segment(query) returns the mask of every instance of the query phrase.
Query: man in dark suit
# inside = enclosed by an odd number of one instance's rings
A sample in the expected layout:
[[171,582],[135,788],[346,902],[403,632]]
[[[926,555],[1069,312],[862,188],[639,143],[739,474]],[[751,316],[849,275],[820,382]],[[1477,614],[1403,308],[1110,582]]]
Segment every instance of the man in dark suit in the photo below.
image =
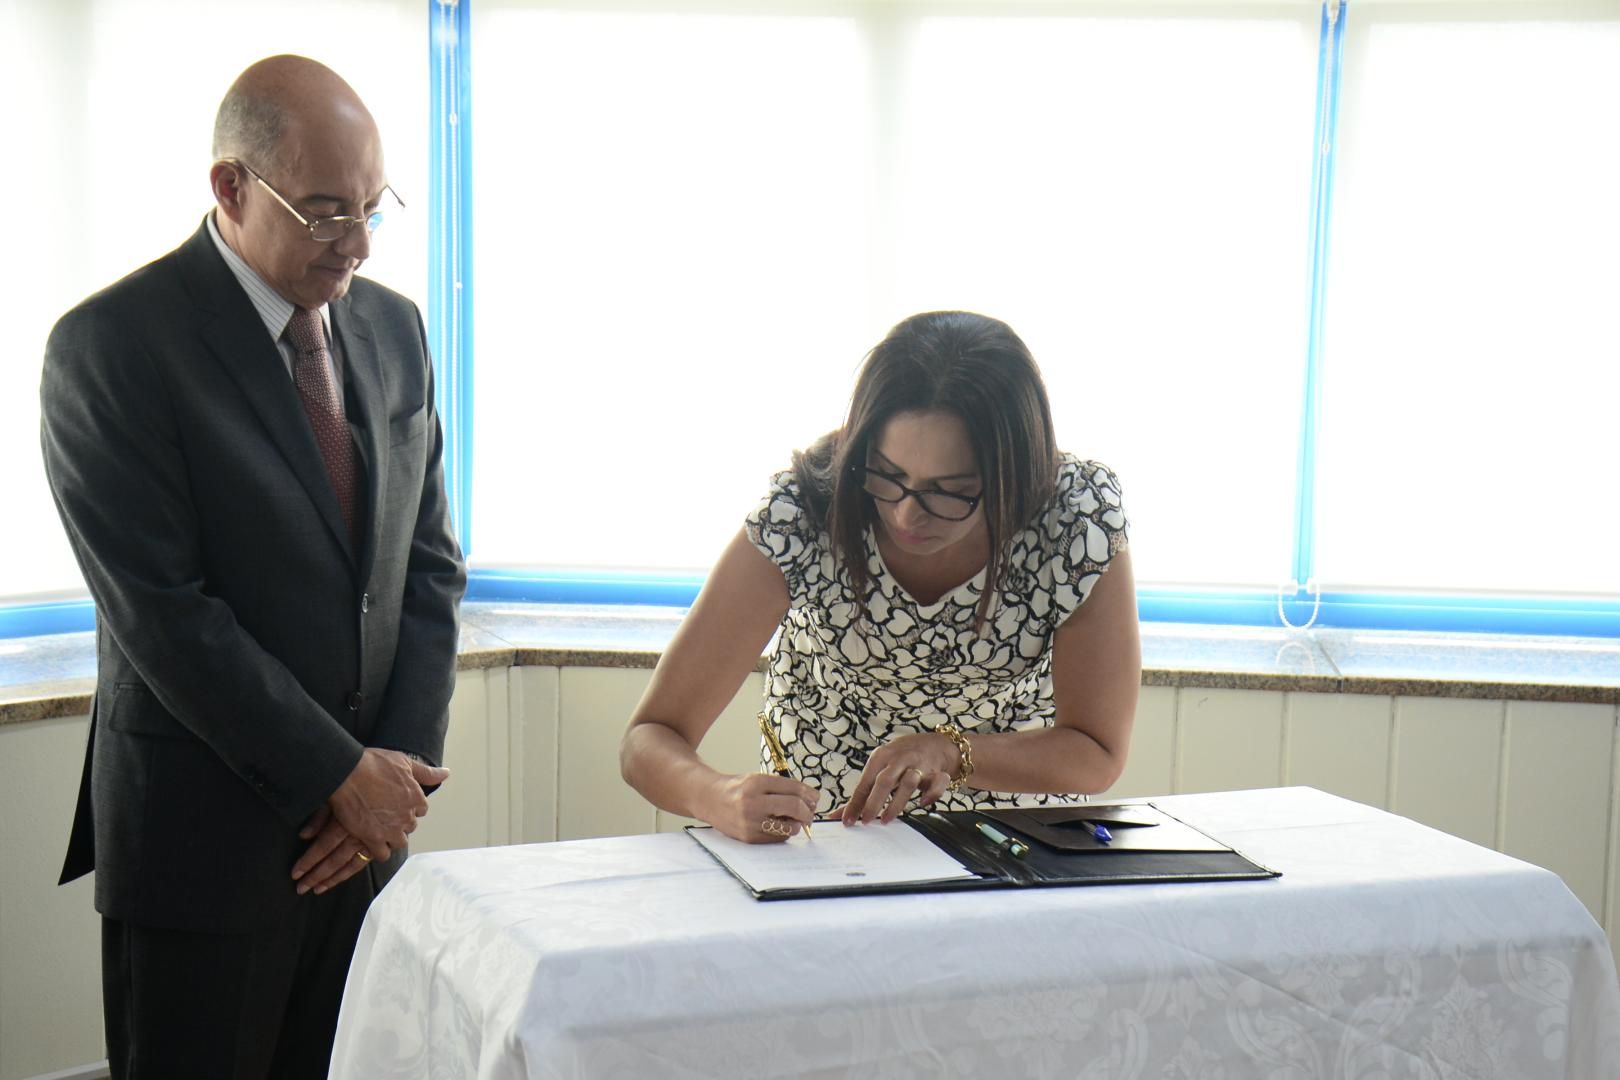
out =
[[404,860],[406,839],[437,783],[453,683],[464,565],[449,526],[430,361],[420,316],[409,300],[355,275],[389,199],[378,128],[353,89],[325,66],[284,55],[253,64],[230,89],[218,113],[211,180],[216,207],[185,245],[85,301],[61,319],[48,342],[42,386],[42,445],[53,494],[97,609],[97,682],[85,776],[62,880],[96,870],[109,1060],[118,1078],[324,1077],[349,957],[368,903]]

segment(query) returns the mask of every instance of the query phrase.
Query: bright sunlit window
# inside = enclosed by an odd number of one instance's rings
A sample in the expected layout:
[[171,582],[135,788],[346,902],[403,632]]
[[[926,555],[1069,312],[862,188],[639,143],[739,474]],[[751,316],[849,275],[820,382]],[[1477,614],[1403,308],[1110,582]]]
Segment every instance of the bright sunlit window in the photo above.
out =
[[869,236],[874,152],[872,73],[860,24],[845,17],[558,12],[485,2],[475,8],[476,402],[473,556],[478,563],[700,568],[710,563],[791,451],[838,424],[866,338],[890,314],[876,298]]
[[1121,474],[1133,516],[1137,571],[1156,580],[1274,584],[1286,575],[1297,434],[1317,32],[1315,7],[1303,3],[1274,18],[1067,16],[972,17],[884,4],[826,17],[767,3],[738,14],[593,13],[538,4],[481,2],[474,10],[477,327],[474,564],[706,568],[789,454],[839,423],[862,355],[894,322],[915,311],[959,306],[1004,318],[1028,340],[1048,380],[1063,448],[1107,462]]
[[1288,575],[1307,287],[1302,274],[1308,227],[1317,12],[1301,5],[1295,18],[925,18],[901,59],[905,89],[896,159],[892,281],[883,283],[896,312],[960,306],[1001,316],[1023,335],[1043,367],[1062,447],[1113,466],[1124,485],[1136,572],[1143,580],[1274,586]]
[[[1112,465],[1124,483],[1138,579],[1169,597],[1216,586],[1265,597],[1303,560],[1324,591],[1542,595],[1620,611],[1619,510],[1603,485],[1611,403],[1620,399],[1620,126],[1620,8],[1603,0],[1364,1],[1346,6],[1341,96],[1318,98],[1322,3],[1044,0],[1015,6],[936,0],[635,0],[473,0],[471,7],[471,344],[446,386],[473,414],[446,413],[451,463],[471,451],[469,558],[475,570],[704,571],[792,453],[839,424],[862,356],[898,320],[923,309],[968,308],[1006,319],[1032,346],[1051,392],[1061,447]],[[0,600],[82,593],[39,466],[38,366],[48,328],[71,304],[183,241],[206,213],[211,116],[230,79],[255,58],[287,50],[326,60],[355,85],[382,123],[391,180],[411,209],[389,220],[365,272],[428,306],[430,13],[420,1],[65,0],[4,5],[0,65],[15,158],[0,175],[12,253],[0,269],[14,360],[0,367],[0,503],[20,526],[0,531]],[[1324,258],[1312,264],[1313,165],[1321,148],[1333,151]],[[1304,425],[1304,375],[1314,355],[1322,408],[1315,428]],[[1303,490],[1315,494],[1314,541],[1294,550]],[[1321,350],[1309,350],[1312,281],[1323,289]],[[1316,472],[1298,476],[1302,430]]]
[[1319,576],[1344,586],[1620,594],[1620,505],[1607,478],[1615,453],[1614,410],[1620,399],[1620,199],[1620,128],[1612,115],[1620,94],[1620,20],[1590,18],[1591,7],[1540,5],[1543,21],[1423,21],[1387,5],[1359,10],[1350,24],[1323,371]]

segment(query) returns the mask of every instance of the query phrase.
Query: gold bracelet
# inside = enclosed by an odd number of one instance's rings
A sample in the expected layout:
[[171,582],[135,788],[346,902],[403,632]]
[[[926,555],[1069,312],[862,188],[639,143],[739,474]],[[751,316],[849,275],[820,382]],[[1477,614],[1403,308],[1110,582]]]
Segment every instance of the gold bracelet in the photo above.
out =
[[958,751],[960,759],[960,773],[951,780],[947,789],[948,793],[957,793],[974,772],[971,748],[968,739],[958,726],[953,723],[946,723],[935,729],[937,733],[944,735],[954,743]]

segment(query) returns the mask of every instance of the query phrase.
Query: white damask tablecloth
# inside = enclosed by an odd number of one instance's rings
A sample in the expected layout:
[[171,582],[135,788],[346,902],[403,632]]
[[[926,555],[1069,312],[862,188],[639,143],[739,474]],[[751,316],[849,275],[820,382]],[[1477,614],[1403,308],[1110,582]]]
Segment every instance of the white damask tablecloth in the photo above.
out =
[[1157,798],[1160,805],[1285,874],[1273,881],[993,891],[758,903],[686,835],[655,835],[413,856],[371,909],[351,968],[333,1062],[332,1077],[507,1080],[560,1077],[1066,1077],[1177,1080],[1596,1078],[1620,1076],[1620,986],[1603,932],[1554,874],[1384,812],[1304,788]]

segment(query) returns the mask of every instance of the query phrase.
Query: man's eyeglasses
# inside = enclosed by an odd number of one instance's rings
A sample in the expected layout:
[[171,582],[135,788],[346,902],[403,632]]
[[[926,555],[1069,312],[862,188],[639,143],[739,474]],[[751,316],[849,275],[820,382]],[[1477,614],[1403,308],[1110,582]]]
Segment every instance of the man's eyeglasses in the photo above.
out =
[[[374,233],[383,222],[384,214],[380,208],[363,217],[345,215],[311,219],[306,218],[252,168],[239,160],[234,162],[255,179],[263,188],[307,229],[314,240],[321,242],[333,242],[346,236],[355,225],[363,223],[368,233]],[[388,184],[384,188],[402,210],[405,204]]]
[[874,498],[885,503],[898,504],[908,497],[914,497],[925,512],[942,520],[959,521],[970,517],[981,501],[984,495],[968,496],[936,490],[917,490],[908,488],[893,477],[864,466],[854,466],[855,470],[863,475],[863,489]]

